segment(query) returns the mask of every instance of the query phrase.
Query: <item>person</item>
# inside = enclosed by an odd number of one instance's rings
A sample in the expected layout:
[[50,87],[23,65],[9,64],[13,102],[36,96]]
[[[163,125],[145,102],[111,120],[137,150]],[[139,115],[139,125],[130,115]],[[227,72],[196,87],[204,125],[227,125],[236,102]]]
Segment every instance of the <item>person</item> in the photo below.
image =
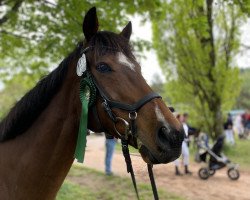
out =
[[[188,136],[188,127],[187,123],[188,119],[188,113],[184,113],[183,115],[177,115],[177,117],[176,118],[182,123],[185,134],[185,136],[184,140],[182,144],[182,154],[183,162],[185,169],[185,174],[190,175],[193,173],[188,170],[189,162],[189,149],[188,145],[189,141]],[[175,165],[175,173],[177,176],[181,176],[182,174],[179,169],[179,159],[178,159],[174,161]]]
[[234,125],[234,129],[235,129],[237,133],[239,138],[243,138],[244,136],[244,130],[242,117],[240,114],[236,116]]
[[245,129],[250,129],[250,112],[248,109],[242,116],[243,121],[243,125]]
[[106,138],[105,143],[106,150],[105,159],[105,171],[106,175],[111,176],[113,175],[112,168],[112,160],[115,147],[116,143],[117,140],[111,135],[110,135],[106,133],[105,134]]
[[233,124],[232,117],[230,113],[228,113],[227,121],[224,124],[224,130],[226,138],[226,141],[232,145],[236,144],[235,143],[234,136],[233,128]]

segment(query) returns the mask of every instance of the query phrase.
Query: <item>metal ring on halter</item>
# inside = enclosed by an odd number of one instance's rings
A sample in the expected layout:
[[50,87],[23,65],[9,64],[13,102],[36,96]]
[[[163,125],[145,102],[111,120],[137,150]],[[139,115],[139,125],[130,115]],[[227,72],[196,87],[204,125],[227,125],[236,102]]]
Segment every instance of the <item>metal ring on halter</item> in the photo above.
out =
[[133,111],[135,112],[130,112],[129,115],[129,119],[131,120],[135,120],[137,117],[137,112]]
[[[116,117],[116,122],[114,124],[114,128],[116,132],[121,138],[125,136],[126,140],[128,136],[129,127],[129,123],[124,119],[120,117]],[[122,134],[117,130],[116,125],[118,121],[119,123],[119,121],[123,122],[125,126],[125,132],[126,133]]]

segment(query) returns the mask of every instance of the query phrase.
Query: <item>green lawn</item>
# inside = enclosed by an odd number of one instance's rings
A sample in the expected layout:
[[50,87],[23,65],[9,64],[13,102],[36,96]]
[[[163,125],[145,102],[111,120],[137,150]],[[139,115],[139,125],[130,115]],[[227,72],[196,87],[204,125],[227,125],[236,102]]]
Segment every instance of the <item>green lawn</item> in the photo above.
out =
[[[131,200],[136,199],[135,193],[130,179],[126,178],[122,178],[117,176],[110,177],[101,172],[87,168],[77,165],[73,165],[66,180],[60,190],[56,199],[57,200],[97,200],[117,200],[115,199],[124,200]],[[152,200],[153,198],[150,184],[139,184],[138,186],[141,199],[144,200]],[[159,190],[160,199],[177,200],[184,200],[184,198],[175,195],[162,190]]]
[[[133,147],[129,145],[129,149],[130,153],[139,153],[138,149],[136,149]],[[115,150],[118,151],[122,152],[122,148],[120,143],[116,143]]]
[[224,153],[232,162],[240,164],[240,168],[241,167],[245,169],[250,169],[250,140],[241,140],[237,139],[236,141],[236,145],[234,146],[225,145],[224,151],[223,151]]
[[[63,183],[63,184],[57,196],[56,200],[76,200],[91,199],[95,199],[94,196],[93,192],[88,191],[88,189],[80,186],[77,184],[75,184],[67,180]],[[88,198],[83,198],[83,197],[87,197]]]

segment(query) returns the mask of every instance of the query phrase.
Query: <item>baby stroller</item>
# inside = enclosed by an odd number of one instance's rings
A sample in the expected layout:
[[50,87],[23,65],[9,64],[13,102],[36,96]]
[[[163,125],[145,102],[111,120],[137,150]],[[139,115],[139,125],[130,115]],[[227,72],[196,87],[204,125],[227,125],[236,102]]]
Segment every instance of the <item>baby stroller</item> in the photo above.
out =
[[[223,146],[225,135],[220,135],[222,136],[219,136],[216,142],[212,148],[210,149],[208,146],[202,139],[197,141],[198,151],[199,149],[198,157],[196,157],[196,161],[203,162],[207,163],[207,166],[199,169],[198,174],[201,179],[205,180],[214,175],[217,169],[218,170],[224,168],[222,167],[227,167],[228,169],[227,173],[228,177],[232,180],[238,180],[240,176],[238,169],[239,164],[235,164],[231,162],[228,158],[221,153]],[[209,156],[208,163],[207,161],[207,157]]]

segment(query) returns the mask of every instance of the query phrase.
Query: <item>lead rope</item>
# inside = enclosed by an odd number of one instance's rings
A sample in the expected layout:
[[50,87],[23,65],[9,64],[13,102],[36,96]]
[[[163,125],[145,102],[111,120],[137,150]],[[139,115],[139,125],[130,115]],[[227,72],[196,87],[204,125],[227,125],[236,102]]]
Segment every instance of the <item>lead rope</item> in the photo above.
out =
[[154,178],[153,169],[153,165],[147,164],[148,172],[151,184],[152,189],[154,196],[154,198],[155,200],[159,200],[158,193]]
[[136,182],[134,173],[132,165],[132,163],[130,155],[128,146],[128,142],[125,138],[121,139],[122,148],[123,156],[124,156],[127,168],[127,172],[130,173],[133,184],[136,194],[138,200],[140,200],[138,191]]
[[[131,159],[128,146],[128,141],[124,139],[121,140],[122,148],[123,156],[124,156],[127,168],[127,172],[130,173],[133,184],[136,194],[138,200],[140,200],[138,191],[135,177],[134,173]],[[159,200],[158,193],[154,178],[153,169],[153,165],[147,164],[148,172],[152,189],[154,197],[155,200]]]
[[[121,138],[122,149],[123,155],[124,156],[127,168],[127,172],[131,174],[131,177],[136,194],[138,200],[140,200],[135,177],[134,173],[131,159],[128,146],[128,138],[127,131],[124,137],[123,135]],[[154,197],[155,200],[159,200],[158,194],[154,178],[153,169],[153,165],[147,164],[149,177]],[[135,112],[131,112],[129,113],[130,125],[130,130],[133,138],[137,137],[137,129],[135,121],[137,117],[137,113]],[[138,143],[137,144],[138,146]]]

